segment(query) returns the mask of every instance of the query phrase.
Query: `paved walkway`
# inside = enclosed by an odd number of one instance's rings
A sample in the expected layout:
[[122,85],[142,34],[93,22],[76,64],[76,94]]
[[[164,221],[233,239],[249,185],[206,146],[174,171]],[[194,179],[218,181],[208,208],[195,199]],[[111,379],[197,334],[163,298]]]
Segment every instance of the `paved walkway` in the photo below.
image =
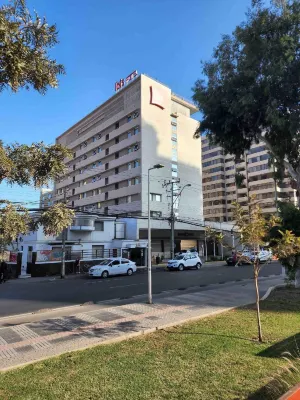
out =
[[[41,314],[38,320],[17,324],[17,317],[4,319],[0,333],[0,370],[4,370],[67,352],[85,348],[99,344],[123,339],[156,330],[164,327],[178,324],[188,320],[199,318],[222,312],[231,308],[254,302],[255,298],[253,281],[250,280],[225,286],[220,286],[211,290],[191,292],[180,294],[168,294],[154,298],[155,304],[151,305],[136,301],[129,304],[119,306],[93,307],[92,311],[81,312],[47,319]],[[260,283],[261,296],[265,293],[270,286],[282,283],[282,277],[274,278],[261,278]]]

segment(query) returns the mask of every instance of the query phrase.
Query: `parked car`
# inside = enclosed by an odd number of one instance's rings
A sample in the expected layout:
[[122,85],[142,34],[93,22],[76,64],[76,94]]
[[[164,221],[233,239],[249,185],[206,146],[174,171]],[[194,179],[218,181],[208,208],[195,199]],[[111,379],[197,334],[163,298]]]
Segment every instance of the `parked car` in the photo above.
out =
[[[271,250],[260,250],[257,255],[259,260],[259,262],[267,262],[272,260],[273,255]],[[254,252],[251,257],[251,261],[254,261],[255,256]]]
[[200,258],[197,253],[193,252],[194,253],[187,253],[180,255],[176,256],[173,260],[169,260],[168,263],[167,267],[169,270],[176,269],[180,271],[183,271],[184,269],[193,268],[200,269],[202,266],[202,262]]
[[106,278],[110,276],[126,274],[130,276],[137,270],[135,263],[127,259],[123,258],[108,258],[110,259],[105,259],[98,264],[94,266],[89,269],[89,277],[99,277]]
[[236,260],[235,261],[233,256],[229,257],[228,257],[226,261],[228,266],[233,266],[237,264],[240,265],[245,264],[249,264],[253,262],[255,257],[255,254],[258,254],[259,261],[260,263],[267,262],[272,260],[273,255],[271,250],[261,250],[257,253],[247,250],[243,252],[239,255],[238,255]]

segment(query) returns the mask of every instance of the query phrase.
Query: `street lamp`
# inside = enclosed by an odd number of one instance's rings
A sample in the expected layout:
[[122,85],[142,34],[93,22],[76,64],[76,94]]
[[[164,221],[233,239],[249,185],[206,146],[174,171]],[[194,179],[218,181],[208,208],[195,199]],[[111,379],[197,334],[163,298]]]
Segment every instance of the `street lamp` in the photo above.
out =
[[164,167],[164,165],[160,164],[155,164],[154,166],[148,169],[148,303],[152,305],[152,270],[151,261],[152,263],[151,254],[151,225],[150,204],[150,171],[156,169],[160,169]]

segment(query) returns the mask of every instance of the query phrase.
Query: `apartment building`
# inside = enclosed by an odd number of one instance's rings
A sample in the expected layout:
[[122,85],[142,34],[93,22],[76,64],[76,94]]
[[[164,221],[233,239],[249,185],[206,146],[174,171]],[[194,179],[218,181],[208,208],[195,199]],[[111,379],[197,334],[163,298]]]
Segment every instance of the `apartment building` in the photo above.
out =
[[[173,93],[169,87],[143,74],[138,76],[134,73],[116,83],[117,92],[104,103],[57,138],[56,142],[66,146],[73,152],[73,158],[65,161],[69,171],[65,179],[55,183],[56,201],[62,200],[66,189],[69,204],[77,209],[95,211],[108,215],[116,215],[120,216],[135,215],[140,217],[147,216],[148,198],[148,189],[147,185],[148,171],[153,165],[160,163],[165,168],[150,171],[150,200],[152,217],[162,219],[154,222],[153,229],[170,230],[168,221],[163,220],[170,216],[170,195],[167,191],[168,186],[163,187],[164,183],[176,179],[175,191],[178,195],[182,187],[188,184],[193,185],[186,188],[175,205],[175,212],[183,218],[203,219],[201,160],[201,142],[193,139],[198,122],[190,116],[198,111],[193,103]],[[141,220],[135,229],[135,240],[146,234],[145,221]],[[177,223],[178,230],[187,229],[191,231],[198,230],[189,225]],[[164,243],[157,246],[165,250]],[[158,233],[158,238],[164,238]]]
[[55,198],[54,192],[53,189],[47,188],[42,188],[40,194],[40,208],[44,209],[45,208],[49,207],[54,204]]
[[272,214],[276,212],[276,200],[296,202],[296,192],[291,188],[289,178],[285,178],[282,182],[275,182],[273,167],[269,165],[269,155],[263,143],[253,145],[250,150],[245,153],[241,160],[236,162],[234,156],[224,154],[222,147],[209,145],[208,138],[202,137],[203,198],[204,214],[205,219],[213,221],[233,221],[232,203],[237,201],[248,210],[249,199],[252,194],[256,194],[256,198],[260,203],[264,214]]

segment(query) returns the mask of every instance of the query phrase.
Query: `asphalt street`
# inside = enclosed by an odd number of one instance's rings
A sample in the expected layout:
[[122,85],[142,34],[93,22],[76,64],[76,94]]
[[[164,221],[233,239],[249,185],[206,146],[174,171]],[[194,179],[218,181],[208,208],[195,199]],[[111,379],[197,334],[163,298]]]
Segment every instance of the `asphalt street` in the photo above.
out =
[[[88,302],[96,302],[114,299],[126,299],[130,297],[147,293],[147,272],[142,273],[138,273],[130,277],[126,276],[119,276],[110,278],[106,280],[100,279],[92,279],[85,277],[71,278],[63,280],[51,278],[42,280],[31,278],[24,280],[12,280],[0,286],[0,317],[31,312],[36,312],[42,310],[81,304]],[[205,267],[200,270],[187,270],[182,272],[174,271],[170,272],[166,271],[153,272],[153,293],[157,294],[167,290],[184,289],[196,286],[205,287],[211,284],[223,284],[227,282],[238,281],[251,278],[253,277],[253,271],[251,266],[244,266],[237,268],[224,266],[218,267],[213,266],[211,267]],[[263,266],[260,275],[262,277],[281,274],[281,264],[274,262]]]

